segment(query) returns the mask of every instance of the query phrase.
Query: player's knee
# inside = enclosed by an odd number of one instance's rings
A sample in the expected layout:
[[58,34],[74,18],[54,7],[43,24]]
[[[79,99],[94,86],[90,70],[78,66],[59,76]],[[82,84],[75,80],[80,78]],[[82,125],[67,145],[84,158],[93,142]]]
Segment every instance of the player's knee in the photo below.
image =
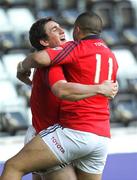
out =
[[11,159],[10,159],[6,161],[4,165],[4,168],[9,169],[17,169],[13,166],[15,166],[15,164],[13,160]]
[[17,164],[19,163],[15,163],[17,162],[13,159],[15,158],[10,158],[12,159],[7,160],[4,165],[4,169],[8,170],[9,172],[16,173],[23,175],[25,173],[18,167],[21,167]]

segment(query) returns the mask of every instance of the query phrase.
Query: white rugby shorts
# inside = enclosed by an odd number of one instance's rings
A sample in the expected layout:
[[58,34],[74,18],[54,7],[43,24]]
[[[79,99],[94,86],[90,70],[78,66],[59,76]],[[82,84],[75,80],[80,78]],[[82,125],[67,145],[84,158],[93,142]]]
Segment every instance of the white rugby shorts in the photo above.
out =
[[29,126],[26,132],[25,138],[24,141],[24,145],[31,141],[36,135],[36,131],[34,127],[32,126],[33,125]]
[[[28,143],[30,141],[36,136],[36,130],[35,129],[32,125],[28,127],[25,137],[24,141],[24,145]],[[45,174],[51,173],[51,172],[59,170],[65,167],[69,164],[71,163],[66,164],[68,163],[64,163],[57,166],[54,166],[54,167],[47,170],[43,172],[33,172],[40,175],[41,176],[43,176]]]
[[39,133],[41,137],[51,150],[56,156],[61,163],[66,163],[73,162],[75,166],[76,167],[87,173],[100,174],[102,173],[104,168],[108,152],[108,147],[110,139],[106,137],[100,136],[97,135],[92,133],[75,130],[67,128],[64,128],[57,124],[54,124],[56,125],[50,127],[45,130],[44,130]]

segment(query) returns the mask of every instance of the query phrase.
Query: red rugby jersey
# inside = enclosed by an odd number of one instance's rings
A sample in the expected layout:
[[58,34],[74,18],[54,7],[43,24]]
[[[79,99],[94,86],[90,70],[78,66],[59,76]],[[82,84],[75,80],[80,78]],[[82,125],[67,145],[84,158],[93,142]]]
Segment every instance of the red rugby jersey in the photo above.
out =
[[[60,101],[57,97],[54,96],[50,90],[49,85],[49,69],[47,68],[43,68],[41,69],[37,69],[34,74],[33,79],[32,91],[30,100],[30,104],[32,113],[32,123],[37,133],[46,128],[58,122],[59,109],[59,105]],[[54,67],[53,69],[52,67],[52,72],[54,75],[54,79],[52,77],[51,83],[54,83],[55,80],[56,83],[56,81],[64,79],[64,76],[61,68],[59,67]]]
[[[92,35],[78,42],[73,41],[68,43],[67,42],[62,51],[60,47],[59,49],[48,49],[47,51],[52,61],[52,65],[59,64],[63,64],[64,71],[67,81],[76,82],[84,84],[99,84],[108,79],[116,81],[116,77],[118,66],[115,56],[102,40],[96,35]],[[98,95],[75,102],[61,101],[60,116],[60,122],[62,126],[83,131],[90,132],[103,136],[110,137],[110,127],[109,118],[110,114],[109,109],[109,99],[101,95]]]

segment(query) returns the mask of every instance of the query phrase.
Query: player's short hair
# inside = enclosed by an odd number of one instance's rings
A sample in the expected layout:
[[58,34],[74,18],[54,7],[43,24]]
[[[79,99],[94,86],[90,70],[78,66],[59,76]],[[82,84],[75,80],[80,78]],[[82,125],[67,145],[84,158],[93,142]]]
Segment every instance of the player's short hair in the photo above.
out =
[[79,26],[79,27],[82,31],[82,32],[86,34],[86,33],[99,34],[101,33],[103,24],[102,21],[102,20],[96,13],[92,12],[85,12],[81,14],[77,17],[77,18],[75,22],[75,26]]
[[31,44],[35,49],[40,50],[44,49],[45,48],[44,46],[40,44],[40,40],[44,39],[47,40],[48,40],[48,35],[46,33],[44,28],[45,24],[49,22],[50,21],[56,21],[51,17],[45,17],[47,18],[42,18],[38,20],[34,23],[32,25],[29,31],[29,39]]

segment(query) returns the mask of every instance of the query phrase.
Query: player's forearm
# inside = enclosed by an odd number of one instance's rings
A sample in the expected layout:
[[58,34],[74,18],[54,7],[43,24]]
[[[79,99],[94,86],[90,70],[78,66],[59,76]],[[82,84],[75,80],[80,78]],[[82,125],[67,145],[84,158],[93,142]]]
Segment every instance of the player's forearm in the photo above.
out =
[[21,62],[21,66],[22,72],[25,71],[30,70],[32,68],[38,68],[44,66],[49,66],[51,62],[50,58],[46,51],[42,50],[44,51],[35,52],[30,54]]
[[57,82],[52,86],[52,92],[58,97],[62,99],[70,100],[71,101],[75,101],[90,97],[99,94],[101,94],[108,97],[113,97],[117,94],[118,90],[118,85],[117,83],[113,83],[110,81],[104,81],[102,84],[98,85],[85,85],[77,83],[74,83],[63,81],[62,80]]
[[25,72],[26,69],[26,71],[32,68],[37,68],[39,65],[34,61],[32,57],[33,57],[32,54],[28,55],[22,62],[22,70],[23,68]]
[[38,68],[42,66],[35,60],[35,58],[34,54],[31,54],[27,56],[22,62],[22,68],[25,72],[26,71],[32,68]]
[[100,87],[99,85],[84,85],[77,83],[65,82],[67,83],[57,82],[57,84],[56,82],[54,86],[53,84],[52,90],[54,94],[58,97],[62,99],[65,99],[71,101],[76,101],[96,95],[96,94],[101,91],[99,91]]

